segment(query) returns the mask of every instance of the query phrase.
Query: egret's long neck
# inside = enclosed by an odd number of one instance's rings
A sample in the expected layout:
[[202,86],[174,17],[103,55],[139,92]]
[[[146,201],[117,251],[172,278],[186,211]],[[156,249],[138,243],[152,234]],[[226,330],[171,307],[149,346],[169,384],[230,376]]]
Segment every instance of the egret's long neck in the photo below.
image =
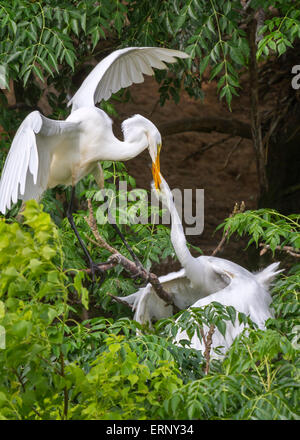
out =
[[[177,256],[186,273],[187,278],[191,281],[192,286],[200,289],[199,291],[204,296],[213,293],[217,290],[216,284],[212,284],[212,280],[215,280],[215,274],[213,269],[210,264],[207,264],[205,259],[193,257],[188,249],[181,221],[178,214],[177,210],[172,197],[168,201],[168,206],[171,216],[172,225],[171,228],[171,240]],[[220,287],[224,287],[221,284]]]
[[110,160],[122,161],[126,161],[131,159],[135,157],[145,150],[148,146],[148,139],[145,133],[141,131],[138,135],[132,136],[125,136],[124,141],[119,141],[116,137],[110,150]]
[[[172,224],[171,229],[171,239],[174,249],[179,260],[182,266],[186,269],[186,273],[189,278],[194,285],[196,281],[199,281],[199,262],[196,258],[192,256],[187,246],[186,240],[183,229],[182,224],[175,205],[172,199],[169,202],[169,212],[170,210]],[[194,275],[197,275],[195,279],[194,281]]]

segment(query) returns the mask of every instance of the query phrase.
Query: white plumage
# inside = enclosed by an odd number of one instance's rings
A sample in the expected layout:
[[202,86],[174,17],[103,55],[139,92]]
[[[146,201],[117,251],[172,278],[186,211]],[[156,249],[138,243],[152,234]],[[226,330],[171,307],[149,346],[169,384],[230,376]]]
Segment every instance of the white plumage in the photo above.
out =
[[[246,314],[263,330],[266,320],[272,316],[270,308],[271,298],[269,291],[269,284],[281,270],[277,270],[280,263],[273,263],[261,272],[253,273],[233,262],[222,258],[207,256],[193,257],[188,249],[181,222],[174,203],[172,194],[166,182],[161,175],[160,193],[155,192],[169,210],[171,215],[171,240],[177,256],[183,268],[179,271],[163,276],[159,278],[163,288],[172,294],[174,303],[179,309],[184,309],[189,306],[199,308],[214,302],[218,302],[226,306],[232,306],[239,312]],[[172,316],[173,312],[172,306],[167,306],[156,294],[152,286],[149,284],[133,294],[121,299],[134,307],[135,312],[134,319],[138,322],[151,324],[151,320],[156,320]],[[223,345],[223,353],[229,348],[235,337],[242,331],[243,326],[236,321],[235,325],[227,321],[227,328],[225,337],[216,329],[213,335],[212,344],[212,349]],[[204,344],[195,334],[191,341],[191,347],[200,350],[204,350]],[[186,332],[182,331],[177,334],[174,342],[179,344],[182,339],[188,339]]]
[[172,63],[178,58],[185,58],[189,56],[183,52],[169,49],[145,47],[139,48],[132,47],[115,51],[103,60],[92,70],[68,104],[72,106],[72,114],[64,121],[58,121],[47,118],[37,111],[30,113],[21,124],[14,138],[4,166],[0,183],[0,210],[3,214],[19,199],[39,199],[44,191],[59,184],[75,186],[78,181],[89,173],[93,173],[98,184],[103,187],[103,172],[98,161],[107,160],[126,161],[136,156],[148,147],[152,160],[156,165],[156,172],[159,171],[159,154],[158,147],[161,143],[161,137],[157,129],[151,121],[139,115],[123,122],[124,142],[119,141],[112,133],[112,120],[101,110],[94,106],[103,99],[107,100],[114,93],[124,87],[143,81],[143,74],[153,75],[153,68],[164,69],[168,67],[163,62]]

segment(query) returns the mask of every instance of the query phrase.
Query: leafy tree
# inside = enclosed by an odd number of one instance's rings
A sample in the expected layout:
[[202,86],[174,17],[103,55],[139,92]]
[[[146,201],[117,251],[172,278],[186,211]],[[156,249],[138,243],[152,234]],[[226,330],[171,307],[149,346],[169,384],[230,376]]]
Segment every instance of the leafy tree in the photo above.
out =
[[[175,0],[162,2],[106,0],[96,3],[90,0],[58,1],[1,0],[0,5],[1,33],[0,62],[6,74],[2,80],[6,86],[13,80],[17,108],[34,108],[43,91],[43,81],[52,86],[50,91],[46,92],[54,117],[65,116],[66,93],[73,93],[90,66],[93,58],[100,59],[117,47],[132,45],[156,46],[161,44],[187,51],[191,56],[190,60],[173,67],[175,75],[171,78],[164,72],[155,73],[160,84],[161,104],[170,97],[179,101],[180,84],[194,97],[202,96],[201,85],[204,70],[210,69],[209,78],[216,81],[220,99],[225,98],[230,108],[241,90],[241,72],[249,71],[249,85],[251,93],[251,133],[256,154],[258,176],[260,187],[260,204],[282,210],[286,213],[298,210],[299,186],[297,167],[293,164],[298,162],[298,139],[294,129],[299,113],[296,92],[291,86],[291,71],[297,63],[295,56],[300,34],[300,24],[298,2],[277,0],[271,4],[267,0],[236,1],[192,0],[185,2]],[[263,77],[267,88],[270,69],[274,71],[272,84],[281,81],[282,85],[276,104],[271,112],[263,113],[260,109],[259,85],[258,77]],[[2,124],[8,132],[12,128],[4,122],[11,119],[4,105],[1,117]],[[193,128],[205,131],[207,121],[198,121]],[[218,126],[220,130],[229,130],[226,122]],[[177,120],[172,130],[179,130]],[[111,110],[111,102],[103,106]],[[292,133],[287,138],[285,132]],[[264,61],[260,68],[259,61]],[[282,163],[289,164],[282,168]]]
[[[175,329],[175,320],[159,321],[153,334],[127,318],[116,319],[100,316],[81,321],[80,310],[88,306],[89,294],[80,270],[66,265],[61,233],[50,218],[34,201],[28,202],[24,215],[24,224],[0,222],[1,273],[0,292],[0,325],[5,331],[5,341],[1,333],[0,366],[0,419],[198,419],[298,419],[299,383],[299,333],[299,298],[300,276],[299,265],[295,266],[289,275],[278,281],[274,289],[274,319],[267,320],[267,331],[258,330],[250,322],[247,330],[236,339],[223,361],[211,361],[207,370],[207,360],[199,352],[190,348],[188,339],[184,348],[172,344],[172,333]],[[194,329],[190,327],[190,314],[184,311],[180,324],[191,336],[200,323],[214,323],[222,332],[226,332],[223,320],[235,320],[235,310],[216,304],[194,312]],[[262,240],[267,235],[262,229]],[[240,316],[245,323],[248,318]],[[266,222],[261,218],[262,225]]]

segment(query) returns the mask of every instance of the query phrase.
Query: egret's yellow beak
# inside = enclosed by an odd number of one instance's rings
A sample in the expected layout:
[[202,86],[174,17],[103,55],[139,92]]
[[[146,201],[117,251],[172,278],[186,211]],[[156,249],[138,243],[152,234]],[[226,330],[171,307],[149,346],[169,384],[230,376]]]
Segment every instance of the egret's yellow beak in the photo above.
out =
[[160,172],[160,156],[161,144],[158,144],[157,147],[157,155],[155,161],[156,162],[152,162],[152,173],[154,181],[155,187],[158,191],[160,188],[161,181]]

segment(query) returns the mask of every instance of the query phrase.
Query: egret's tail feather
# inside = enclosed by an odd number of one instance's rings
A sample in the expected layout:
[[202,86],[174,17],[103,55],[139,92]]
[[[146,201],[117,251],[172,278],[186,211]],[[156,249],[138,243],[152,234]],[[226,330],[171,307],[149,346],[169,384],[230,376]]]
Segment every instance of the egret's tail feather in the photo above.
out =
[[278,266],[279,268],[280,262],[275,262],[270,265],[260,272],[256,273],[255,276],[257,281],[262,284],[265,288],[269,288],[270,284],[275,278],[278,274],[285,270],[284,269],[278,270],[277,271]]

